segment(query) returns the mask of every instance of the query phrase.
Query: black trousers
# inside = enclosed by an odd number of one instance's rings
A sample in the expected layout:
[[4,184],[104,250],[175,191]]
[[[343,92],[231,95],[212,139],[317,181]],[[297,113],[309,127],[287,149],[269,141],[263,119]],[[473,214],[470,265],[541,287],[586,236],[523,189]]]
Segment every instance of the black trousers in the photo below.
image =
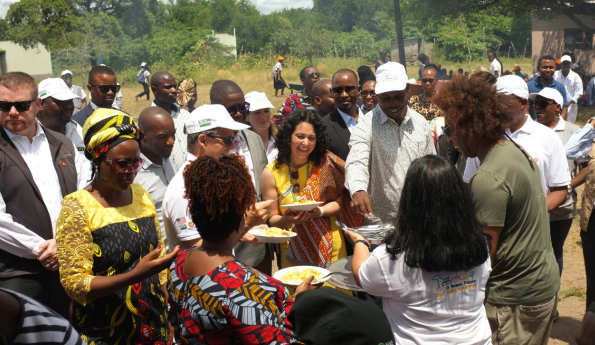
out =
[[144,83],[142,83],[144,91],[141,93],[137,95],[137,97],[141,97],[145,95],[146,95],[148,101],[149,99],[150,94],[149,92],[149,88],[148,84]]
[[573,219],[571,219],[552,221],[550,221],[550,229],[551,241],[553,249],[559,268],[560,276],[562,275],[563,267],[563,248],[565,240],[567,236],[572,225]]
[[583,252],[585,267],[587,283],[586,306],[587,307],[595,301],[595,212],[592,212],[588,225],[587,230],[580,233],[582,242]]
[[9,278],[0,278],[0,287],[17,292],[32,298],[52,309],[67,320],[70,320],[69,315],[69,308],[71,300],[66,293],[60,281],[59,275],[59,271],[50,271],[45,269],[37,274],[32,274],[17,276]]

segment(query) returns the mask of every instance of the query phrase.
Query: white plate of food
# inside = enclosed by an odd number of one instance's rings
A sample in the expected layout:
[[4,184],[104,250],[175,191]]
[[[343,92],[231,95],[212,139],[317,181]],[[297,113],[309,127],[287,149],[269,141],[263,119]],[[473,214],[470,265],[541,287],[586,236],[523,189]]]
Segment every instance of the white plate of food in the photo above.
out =
[[283,269],[276,272],[273,276],[273,278],[278,279],[286,285],[293,286],[297,286],[307,279],[309,276],[314,275],[314,279],[312,284],[317,284],[322,283],[330,278],[329,273],[331,272],[326,269],[320,267],[312,266],[296,266]]
[[254,229],[247,231],[253,235],[259,240],[264,243],[283,243],[298,235],[294,232],[289,231],[279,228],[273,227],[268,229]]
[[297,202],[292,204],[281,205],[281,207],[284,207],[294,212],[307,211],[305,212],[310,211],[318,207],[318,205],[320,205],[324,203],[322,202],[311,201],[305,200],[301,200]]

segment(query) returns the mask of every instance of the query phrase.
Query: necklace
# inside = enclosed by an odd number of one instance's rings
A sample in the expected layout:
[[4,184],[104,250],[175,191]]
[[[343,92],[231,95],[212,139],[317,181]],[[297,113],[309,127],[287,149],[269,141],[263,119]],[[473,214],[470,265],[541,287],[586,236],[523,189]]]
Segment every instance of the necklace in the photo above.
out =
[[[294,203],[297,203],[297,199],[293,190],[293,187],[292,190],[292,196]],[[292,187],[294,185],[293,180],[291,176],[291,168],[290,170],[289,176],[290,178],[290,183]],[[309,177],[310,171],[309,162],[308,160],[307,171],[307,180]],[[295,170],[298,171],[298,169]],[[301,189],[301,187],[299,188]],[[301,194],[301,190],[300,191]],[[299,184],[299,181],[298,182]]]
[[200,246],[194,246],[196,247],[192,247],[190,251],[192,251],[196,250],[204,252],[208,254],[213,253],[223,254],[226,256],[230,256],[235,258],[235,256],[231,251],[221,250],[210,249],[206,249]]

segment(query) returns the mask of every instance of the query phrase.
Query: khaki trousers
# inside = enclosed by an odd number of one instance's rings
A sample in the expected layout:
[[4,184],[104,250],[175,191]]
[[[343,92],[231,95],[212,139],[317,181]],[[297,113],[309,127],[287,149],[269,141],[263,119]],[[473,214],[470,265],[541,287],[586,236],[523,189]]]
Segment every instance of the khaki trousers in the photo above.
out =
[[486,302],[485,307],[492,333],[492,343],[495,345],[544,345],[548,344],[550,334],[554,318],[557,308],[559,291],[555,296],[545,301],[529,305],[497,305]]

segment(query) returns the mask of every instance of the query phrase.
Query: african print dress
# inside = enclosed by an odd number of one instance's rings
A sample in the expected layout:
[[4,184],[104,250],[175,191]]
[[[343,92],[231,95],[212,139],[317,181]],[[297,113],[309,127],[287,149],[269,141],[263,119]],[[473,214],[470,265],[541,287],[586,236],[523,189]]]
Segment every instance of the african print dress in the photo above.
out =
[[198,277],[190,277],[185,274],[185,262],[188,251],[181,251],[170,267],[168,289],[171,307],[170,322],[176,330],[176,339],[181,339],[182,344],[204,344],[208,345],[239,344],[265,344],[278,345],[292,343],[293,339],[288,335],[289,331],[285,329],[286,319],[295,301],[288,299],[289,293],[281,282],[235,260],[220,265],[205,275]]
[[133,201],[130,205],[114,208],[104,208],[87,190],[80,190],[65,197],[56,228],[56,239],[62,285],[71,298],[70,321],[88,344],[167,344],[167,324],[166,303],[161,285],[167,281],[166,271],[104,297],[89,301],[85,298],[90,289],[92,279],[96,276],[110,276],[132,271],[144,256],[159,246],[163,248],[160,258],[166,254],[154,205],[149,193],[137,184],[132,184]]

